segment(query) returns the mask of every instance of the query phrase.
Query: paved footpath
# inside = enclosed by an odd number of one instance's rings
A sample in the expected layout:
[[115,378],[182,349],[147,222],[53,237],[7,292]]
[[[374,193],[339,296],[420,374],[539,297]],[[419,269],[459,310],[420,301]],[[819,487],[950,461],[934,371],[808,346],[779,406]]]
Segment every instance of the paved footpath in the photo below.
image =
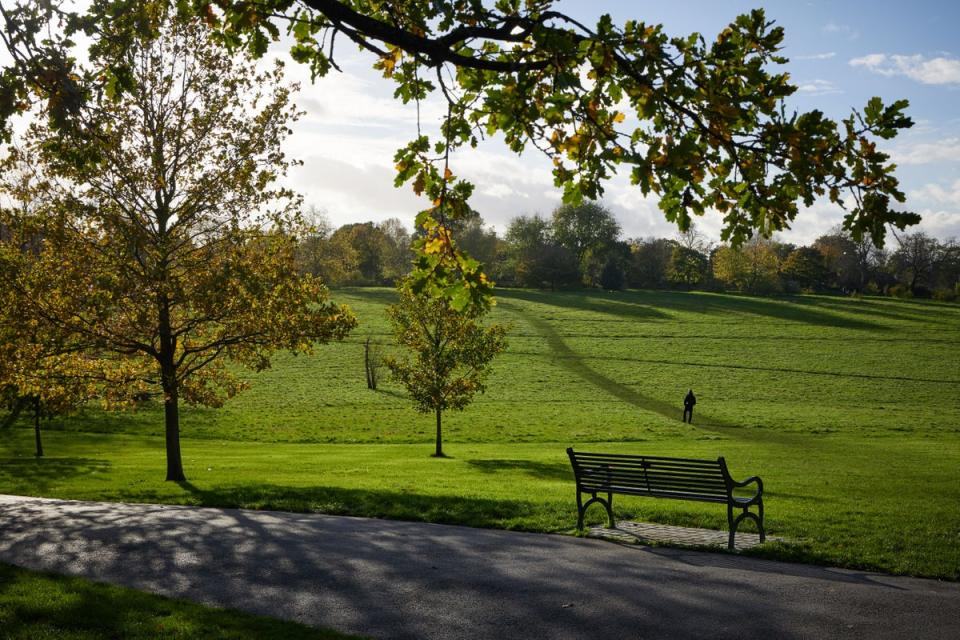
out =
[[75,502],[0,495],[0,560],[30,568],[73,574],[218,606],[231,607],[378,638],[578,638],[960,638],[960,584],[766,561],[726,554],[620,545],[600,540],[321,515],[150,505]]

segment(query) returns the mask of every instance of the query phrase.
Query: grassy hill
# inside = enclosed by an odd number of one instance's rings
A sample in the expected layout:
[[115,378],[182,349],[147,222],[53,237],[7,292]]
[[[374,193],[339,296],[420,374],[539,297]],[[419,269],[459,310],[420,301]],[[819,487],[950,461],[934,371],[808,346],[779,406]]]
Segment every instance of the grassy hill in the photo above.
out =
[[[445,416],[445,448],[451,460],[431,460],[432,418],[415,413],[399,388],[386,380],[376,393],[365,388],[362,355],[365,338],[390,342],[383,309],[393,298],[392,290],[338,290],[336,298],[352,305],[362,324],[346,343],[321,346],[314,357],[278,357],[272,370],[250,377],[252,388],[219,410],[188,408],[182,413],[187,486],[163,484],[162,417],[159,406],[121,415],[92,411],[52,423],[47,430],[48,460],[32,460],[30,433],[22,428],[0,437],[0,491],[68,497],[193,503],[312,510],[538,530],[568,530],[574,521],[572,476],[564,452],[565,446],[693,457],[725,456],[735,476],[761,475],[767,487],[769,529],[790,542],[767,547],[767,555],[960,579],[960,306],[927,302],[809,296],[767,299],[706,293],[501,291],[493,319],[511,325],[509,350],[496,361],[488,392],[465,411]],[[715,506],[651,500],[621,500],[617,509],[627,518],[725,528],[725,514]],[[693,425],[681,424],[682,397],[692,387],[699,397]]]

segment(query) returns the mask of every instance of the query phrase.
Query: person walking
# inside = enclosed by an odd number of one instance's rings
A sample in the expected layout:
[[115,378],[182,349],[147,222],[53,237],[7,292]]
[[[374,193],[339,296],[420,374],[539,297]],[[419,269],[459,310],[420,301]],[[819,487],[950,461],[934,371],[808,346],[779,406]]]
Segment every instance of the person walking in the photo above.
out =
[[691,388],[686,395],[683,402],[684,406],[683,417],[684,422],[692,423],[693,408],[696,403],[696,398]]

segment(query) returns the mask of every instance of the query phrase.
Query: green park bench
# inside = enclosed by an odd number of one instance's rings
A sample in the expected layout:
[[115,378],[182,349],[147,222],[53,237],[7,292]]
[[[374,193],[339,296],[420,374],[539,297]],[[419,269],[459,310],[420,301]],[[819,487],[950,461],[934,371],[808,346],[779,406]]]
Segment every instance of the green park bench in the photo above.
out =
[[[732,480],[723,457],[713,460],[705,460],[622,454],[576,452],[571,448],[567,448],[576,480],[578,517],[577,528],[582,531],[585,511],[594,502],[602,504],[606,509],[611,529],[615,526],[612,504],[614,494],[655,497],[726,504],[729,529],[728,548],[732,550],[737,527],[744,518],[751,518],[757,523],[761,543],[765,541],[763,522],[763,484],[759,477],[753,476],[741,482]],[[734,490],[752,483],[756,483],[756,493],[749,497],[734,496]],[[583,493],[592,496],[584,503],[582,497]],[[758,508],[756,513],[748,510],[753,504]],[[742,510],[735,518],[734,510]]]

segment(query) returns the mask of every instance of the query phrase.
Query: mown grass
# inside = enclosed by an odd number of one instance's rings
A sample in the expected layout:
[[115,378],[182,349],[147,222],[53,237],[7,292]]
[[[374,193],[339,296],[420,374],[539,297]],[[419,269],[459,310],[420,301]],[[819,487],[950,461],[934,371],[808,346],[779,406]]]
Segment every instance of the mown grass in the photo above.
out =
[[[397,387],[386,381],[376,393],[365,389],[361,344],[368,335],[388,341],[382,309],[394,296],[390,290],[348,290],[335,296],[353,306],[363,324],[345,344],[321,346],[314,357],[278,357],[274,369],[251,378],[252,388],[220,410],[186,409],[182,420],[188,485],[163,483],[162,417],[157,406],[130,415],[93,412],[54,422],[47,430],[47,460],[32,460],[30,433],[22,428],[0,437],[0,492],[89,499],[166,502],[337,513],[543,531],[570,531],[575,520],[572,478],[564,451],[567,447],[694,457],[725,456],[735,476],[759,474],[766,484],[768,531],[788,540],[757,552],[768,556],[960,580],[960,306],[908,301],[811,297],[764,299],[704,293],[589,293],[501,292],[494,319],[511,324],[509,351],[498,360],[486,394],[465,411],[445,417],[446,460],[431,459],[432,418],[415,413]],[[724,509],[695,503],[618,499],[619,517],[724,529]],[[693,426],[680,423],[681,399],[690,387],[699,399]]]
[[12,640],[83,640],[105,638],[144,639],[166,638],[191,639],[227,638],[236,640],[270,638],[325,640],[347,639],[351,636],[231,610],[215,609],[184,601],[148,594],[130,589],[102,584],[83,579],[30,571],[0,563],[0,638]]

